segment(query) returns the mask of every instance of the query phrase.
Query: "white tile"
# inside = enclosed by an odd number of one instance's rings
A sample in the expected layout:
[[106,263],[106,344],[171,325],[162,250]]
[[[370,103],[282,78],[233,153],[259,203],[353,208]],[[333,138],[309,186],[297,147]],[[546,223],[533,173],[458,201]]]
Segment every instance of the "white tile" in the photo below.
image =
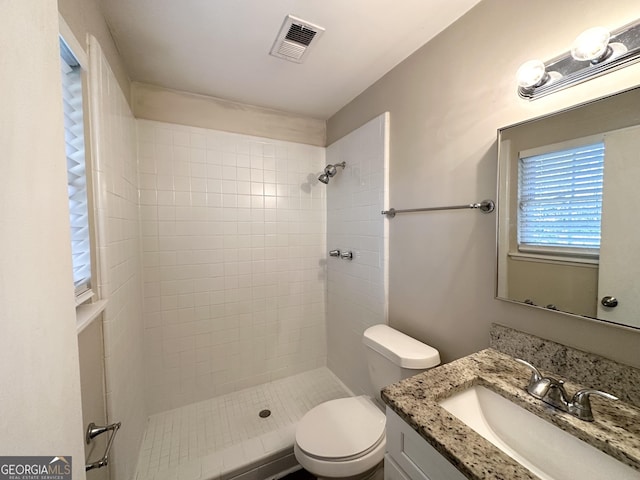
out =
[[190,146],[195,148],[202,149],[206,148],[206,136],[205,134],[206,130],[202,129],[200,133],[192,132],[190,135]]
[[238,153],[238,154],[236,158],[236,163],[238,167],[245,168],[250,168],[251,166],[251,159],[250,155],[243,153]]
[[210,165],[222,165],[222,157],[223,159],[222,152],[219,150],[211,149],[207,149],[206,156],[206,163]]
[[179,466],[177,470],[178,478],[180,480],[199,480],[202,475],[202,468],[200,459]]
[[279,451],[290,447],[291,444],[276,430],[276,431],[269,432],[264,434],[259,437],[265,452],[268,453]]
[[218,478],[222,472],[223,466],[223,459],[222,452],[215,452],[215,453],[204,456],[201,461],[202,467],[202,477],[207,479]]
[[[153,474],[151,478],[154,480],[182,480],[182,477],[179,476],[178,468],[168,468],[164,470],[157,471],[157,473]],[[137,479],[142,480],[145,478],[138,476]]]
[[[255,437],[246,439],[242,442],[242,446],[245,458],[248,459],[253,459],[262,458],[266,453],[262,443],[259,438]],[[258,401],[252,405],[256,409],[261,407],[262,403]]]
[[[348,165],[339,181],[332,183],[333,188],[327,191],[327,243],[333,248],[335,243],[340,248],[354,251],[355,259],[348,263],[329,262],[328,290],[330,295],[334,292],[341,292],[341,296],[328,303],[328,335],[333,338],[341,338],[330,351],[328,361],[353,390],[359,393],[370,393],[366,373],[367,366],[362,355],[352,355],[353,348],[360,343],[361,334],[370,324],[386,322],[386,309],[384,299],[387,262],[382,261],[384,252],[387,225],[379,212],[385,207],[384,200],[387,196],[384,176],[386,160],[384,153],[384,117],[380,116],[327,148],[327,163],[341,161],[341,152],[350,152],[347,161]],[[362,318],[367,320],[351,325],[350,318]],[[349,298],[348,302],[339,299]]]
[[[303,301],[311,308],[312,296],[304,297],[305,285],[323,275],[320,260],[325,256],[324,239],[324,193],[316,193],[318,202],[300,202],[300,186],[324,165],[324,149],[156,122],[140,121],[140,128],[146,132],[141,138],[142,162],[150,162],[142,171],[141,183],[149,187],[158,186],[158,194],[143,194],[141,215],[144,222],[160,221],[157,233],[148,222],[143,244],[148,266],[172,266],[161,271],[145,269],[146,278],[161,276],[160,299],[144,309],[149,325],[168,322],[216,321],[230,315],[256,314],[268,319],[290,338],[288,330],[294,326],[277,318],[276,304],[300,306]],[[192,373],[179,371],[182,367],[173,363],[171,355],[191,349],[189,355],[204,356],[203,348],[215,348],[212,339],[203,343],[170,341],[161,348],[150,346],[151,350],[169,355],[165,364],[172,365],[171,381],[167,380],[163,390],[154,389],[153,409],[172,407],[178,401],[185,403],[195,400],[184,392],[176,393],[171,390],[175,378],[193,378]],[[234,381],[237,386],[254,384],[272,368],[282,368],[274,363],[270,368],[259,355],[245,357],[239,369],[228,365],[224,376],[218,375],[227,390]],[[273,277],[275,262],[253,271],[246,261],[276,259],[278,248],[294,247],[284,273],[292,277],[304,264],[309,272],[308,279],[299,279],[294,289],[277,291],[277,278]],[[179,283],[187,278],[194,279],[205,294],[189,304],[184,296],[179,305],[174,301]],[[311,345],[314,338],[301,336],[283,346],[276,346],[275,356],[287,354],[288,350],[301,351],[300,345]],[[236,265],[237,279],[217,282],[224,274],[217,263],[223,260]],[[223,225],[237,221],[248,222],[239,229],[223,229]],[[149,316],[149,309],[162,304],[161,315]],[[304,310],[298,310],[281,317],[290,321]],[[276,232],[276,219],[288,227],[286,231]],[[313,365],[323,364],[323,352],[313,359]],[[237,342],[226,327],[226,341]],[[320,245],[316,250],[297,249],[309,245]],[[200,365],[199,377],[205,378],[206,368]],[[157,286],[147,290],[150,295],[158,295]],[[289,228],[295,234],[304,233],[289,240]],[[288,208],[305,208],[304,215]],[[280,193],[276,181],[285,182]],[[247,300],[261,298],[259,305]],[[197,265],[204,266],[202,272],[193,268]],[[286,159],[288,152],[292,152],[291,162]],[[274,198],[279,193],[288,200]],[[153,376],[161,383],[163,375]],[[151,343],[166,340],[150,339]],[[233,374],[241,376],[232,381]]]
[[222,165],[227,166],[237,166],[237,159],[236,154],[231,152],[231,150],[235,149],[234,143],[231,136],[226,139],[226,144],[225,146],[227,151],[223,151],[222,158]]
[[[178,478],[194,478],[199,474],[204,478],[215,478],[222,473],[240,469],[272,452],[291,451],[294,439],[295,425],[306,411],[321,402],[349,395],[326,367],[203,401],[154,415],[150,419],[140,456],[138,476],[139,480],[151,479],[154,471],[149,465],[161,465],[168,451],[170,467],[178,466]],[[270,417],[262,418],[257,414],[266,407],[273,411]],[[222,357],[229,358],[233,350],[227,348]],[[172,463],[172,455],[177,455]]]
[[234,445],[222,451],[223,459],[223,472],[229,472],[234,471],[249,463],[251,461],[245,457],[244,452],[241,445]]

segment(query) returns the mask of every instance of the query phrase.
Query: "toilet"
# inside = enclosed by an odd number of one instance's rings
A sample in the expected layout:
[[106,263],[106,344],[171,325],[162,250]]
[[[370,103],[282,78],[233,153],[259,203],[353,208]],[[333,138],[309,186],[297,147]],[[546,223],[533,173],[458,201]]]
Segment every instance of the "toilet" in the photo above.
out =
[[365,331],[363,337],[371,383],[376,393],[376,398],[372,399],[367,396],[359,396],[332,400],[318,405],[305,414],[296,427],[294,450],[296,459],[301,466],[319,478],[364,479],[377,476],[385,453],[386,441],[385,428],[386,420],[379,391],[386,386],[436,366],[440,363],[440,356],[437,350],[386,325],[375,325]]

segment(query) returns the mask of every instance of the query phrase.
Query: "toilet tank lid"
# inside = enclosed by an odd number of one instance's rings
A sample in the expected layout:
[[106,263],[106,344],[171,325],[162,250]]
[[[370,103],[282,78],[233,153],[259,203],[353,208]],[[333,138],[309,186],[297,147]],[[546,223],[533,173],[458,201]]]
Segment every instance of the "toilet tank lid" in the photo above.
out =
[[370,327],[364,332],[363,343],[401,367],[411,369],[424,369],[437,366],[440,362],[440,358],[438,350],[392,328],[383,324]]

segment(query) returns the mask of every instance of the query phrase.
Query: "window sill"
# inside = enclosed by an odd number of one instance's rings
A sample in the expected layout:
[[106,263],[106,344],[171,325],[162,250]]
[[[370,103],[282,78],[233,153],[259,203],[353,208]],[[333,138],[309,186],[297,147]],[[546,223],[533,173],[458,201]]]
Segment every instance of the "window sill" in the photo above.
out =
[[76,294],[76,308],[82,305],[86,302],[93,298],[94,294],[94,292],[90,289],[88,289],[83,292],[79,294]]
[[524,261],[544,263],[580,266],[590,268],[598,268],[599,263],[598,259],[567,257],[563,257],[532,253],[514,252],[509,252],[508,256],[514,260],[519,261]]
[[77,334],[79,334],[89,326],[93,321],[99,317],[106,307],[107,303],[107,300],[102,300],[95,302],[81,305],[76,308],[76,320]]

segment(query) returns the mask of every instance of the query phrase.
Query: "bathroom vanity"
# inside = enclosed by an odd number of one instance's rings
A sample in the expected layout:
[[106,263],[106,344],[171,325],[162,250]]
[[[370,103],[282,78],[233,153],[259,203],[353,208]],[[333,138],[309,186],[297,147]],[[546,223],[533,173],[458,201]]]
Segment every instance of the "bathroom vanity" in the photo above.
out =
[[387,420],[386,424],[387,446],[384,463],[384,480],[462,480],[466,478],[461,472],[422,437],[418,434],[416,430],[391,409],[387,407]]
[[[526,390],[530,377],[530,371],[508,354],[489,348],[385,388],[381,395],[387,406],[387,455],[385,459],[385,479],[393,480],[523,479],[539,479],[610,478],[640,479],[640,411],[635,384],[640,371],[597,357],[584,362],[598,370],[598,378],[576,383],[572,377],[563,375],[561,366],[557,371],[549,370],[543,359],[530,354],[528,361],[540,364],[543,372],[566,379],[565,388],[572,393],[587,387],[609,389],[622,399],[617,401],[592,398],[594,421],[588,422],[559,411],[531,396]],[[498,401],[497,417],[511,423],[505,426],[508,444],[510,435],[534,453],[525,452],[534,465],[528,469],[469,426],[472,422],[462,420],[443,407],[448,399],[462,392],[470,392],[478,388]],[[570,359],[568,367],[586,353],[577,351],[534,337],[527,336],[535,345],[537,355],[550,355],[553,360]],[[522,347],[522,334],[496,325],[499,339],[491,344],[507,351],[510,343],[501,341],[508,336],[518,339]],[[609,376],[602,373],[602,368],[611,370]],[[511,408],[515,410],[516,417],[509,417]],[[585,449],[572,454],[572,448]],[[592,384],[600,378],[603,384]],[[527,356],[525,350],[517,356]],[[604,368],[608,361],[613,367]]]

